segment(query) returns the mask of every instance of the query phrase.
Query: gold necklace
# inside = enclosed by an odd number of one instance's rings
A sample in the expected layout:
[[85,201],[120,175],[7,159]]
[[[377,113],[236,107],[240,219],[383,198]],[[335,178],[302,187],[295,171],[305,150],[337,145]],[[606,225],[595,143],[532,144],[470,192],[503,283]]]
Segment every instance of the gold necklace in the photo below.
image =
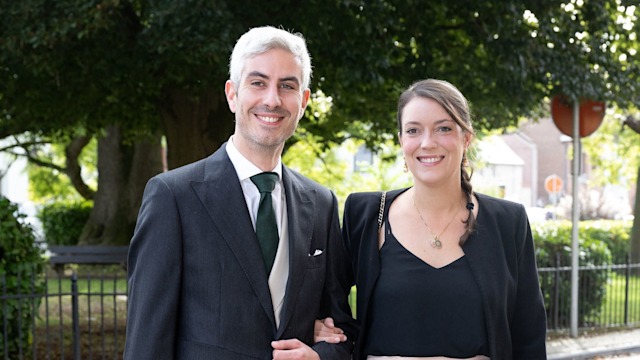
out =
[[431,234],[434,238],[428,243],[434,248],[441,249],[442,247],[442,243],[440,240],[440,236],[444,233],[455,218],[455,216],[453,217],[440,233],[440,234],[436,235],[431,229],[428,225],[427,223],[422,216],[419,210],[415,201],[415,197],[413,193],[412,196],[412,201],[415,208],[421,220],[427,229]]

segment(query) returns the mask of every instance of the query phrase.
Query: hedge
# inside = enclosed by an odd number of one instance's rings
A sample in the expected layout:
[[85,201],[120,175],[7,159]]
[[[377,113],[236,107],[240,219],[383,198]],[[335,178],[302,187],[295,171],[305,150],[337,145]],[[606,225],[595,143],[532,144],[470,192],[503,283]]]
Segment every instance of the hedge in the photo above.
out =
[[46,242],[50,245],[77,245],[84,226],[88,220],[92,207],[91,202],[63,203],[58,202],[45,205],[41,207],[38,216],[42,224],[43,231]]
[[[585,267],[606,266],[624,263],[629,251],[629,237],[631,226],[630,222],[614,221],[581,221],[579,225],[579,267]],[[572,223],[568,221],[550,221],[531,224],[536,250],[536,256],[538,268],[571,267],[572,237]],[[579,279],[579,289],[587,289],[581,291],[578,304],[579,326],[590,326],[589,319],[598,317],[606,296],[606,288],[610,273],[607,269],[594,271],[581,271]],[[552,276],[541,276],[540,281],[549,319],[556,310],[560,317],[569,317],[571,302],[566,300],[571,298],[571,277],[566,275],[559,277],[560,284],[555,284],[556,278]],[[559,302],[559,309],[553,309],[553,300],[556,296],[564,301]]]
[[0,337],[0,353],[12,359],[20,356],[29,357],[33,340],[31,336],[33,323],[32,315],[33,308],[37,309],[40,303],[40,297],[29,301],[9,296],[19,294],[44,294],[44,260],[42,256],[42,251],[36,243],[32,228],[24,222],[25,215],[18,212],[17,206],[0,195],[0,296],[0,316],[3,326]]

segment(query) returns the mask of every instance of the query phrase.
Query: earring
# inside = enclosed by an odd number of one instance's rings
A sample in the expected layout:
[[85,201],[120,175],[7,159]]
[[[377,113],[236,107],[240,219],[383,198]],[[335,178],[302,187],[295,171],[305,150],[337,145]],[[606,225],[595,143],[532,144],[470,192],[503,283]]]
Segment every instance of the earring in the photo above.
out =
[[406,162],[406,158],[404,161],[403,171],[404,173],[408,173],[409,169],[408,170],[408,166]]
[[463,156],[461,165],[463,168],[471,166],[470,165],[468,159],[466,155],[466,152]]

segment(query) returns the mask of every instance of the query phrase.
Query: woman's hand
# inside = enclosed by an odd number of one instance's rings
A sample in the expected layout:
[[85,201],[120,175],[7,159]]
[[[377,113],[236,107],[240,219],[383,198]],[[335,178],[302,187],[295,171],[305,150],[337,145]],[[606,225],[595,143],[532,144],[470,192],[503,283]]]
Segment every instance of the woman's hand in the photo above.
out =
[[314,342],[319,342],[324,341],[328,343],[338,343],[343,342],[347,340],[347,336],[344,334],[343,330],[335,326],[333,319],[330,316],[322,320],[316,320],[314,327]]

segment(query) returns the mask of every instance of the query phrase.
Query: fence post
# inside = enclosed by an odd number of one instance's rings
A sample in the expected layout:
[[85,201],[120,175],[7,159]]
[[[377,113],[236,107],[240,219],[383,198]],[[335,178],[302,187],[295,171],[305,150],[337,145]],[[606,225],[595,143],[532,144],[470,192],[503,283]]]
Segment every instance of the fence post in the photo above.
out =
[[7,304],[8,300],[7,295],[8,297],[6,282],[6,275],[3,273],[1,277],[2,283],[2,308],[3,314],[2,318],[3,322],[3,330],[2,335],[2,340],[4,351],[4,359],[9,359],[8,348],[9,348],[8,341],[9,341],[8,336],[8,315]]
[[76,272],[75,271],[72,273],[71,284],[72,308],[72,321],[73,343],[73,356],[74,360],[80,360],[80,343],[79,320],[78,289]]
[[628,315],[629,299],[630,276],[631,262],[631,257],[630,253],[628,253],[626,258],[625,275],[625,289],[624,312],[624,325],[628,325],[629,318],[628,320],[629,313]]
[[560,284],[560,253],[556,252],[555,266],[554,277],[554,284],[553,303],[554,301],[553,310],[553,317],[554,329],[559,329],[559,312],[560,306],[559,302]]
[[[19,287],[18,290],[16,299],[17,305],[17,312],[18,318],[17,316],[18,330],[18,354],[20,359],[24,358],[23,350],[23,346],[24,338],[28,336],[28,334],[23,334],[22,331],[23,326],[22,323],[22,301],[21,297],[22,293]],[[18,270],[17,275],[17,284],[22,284],[21,276],[21,272],[22,271]]]

